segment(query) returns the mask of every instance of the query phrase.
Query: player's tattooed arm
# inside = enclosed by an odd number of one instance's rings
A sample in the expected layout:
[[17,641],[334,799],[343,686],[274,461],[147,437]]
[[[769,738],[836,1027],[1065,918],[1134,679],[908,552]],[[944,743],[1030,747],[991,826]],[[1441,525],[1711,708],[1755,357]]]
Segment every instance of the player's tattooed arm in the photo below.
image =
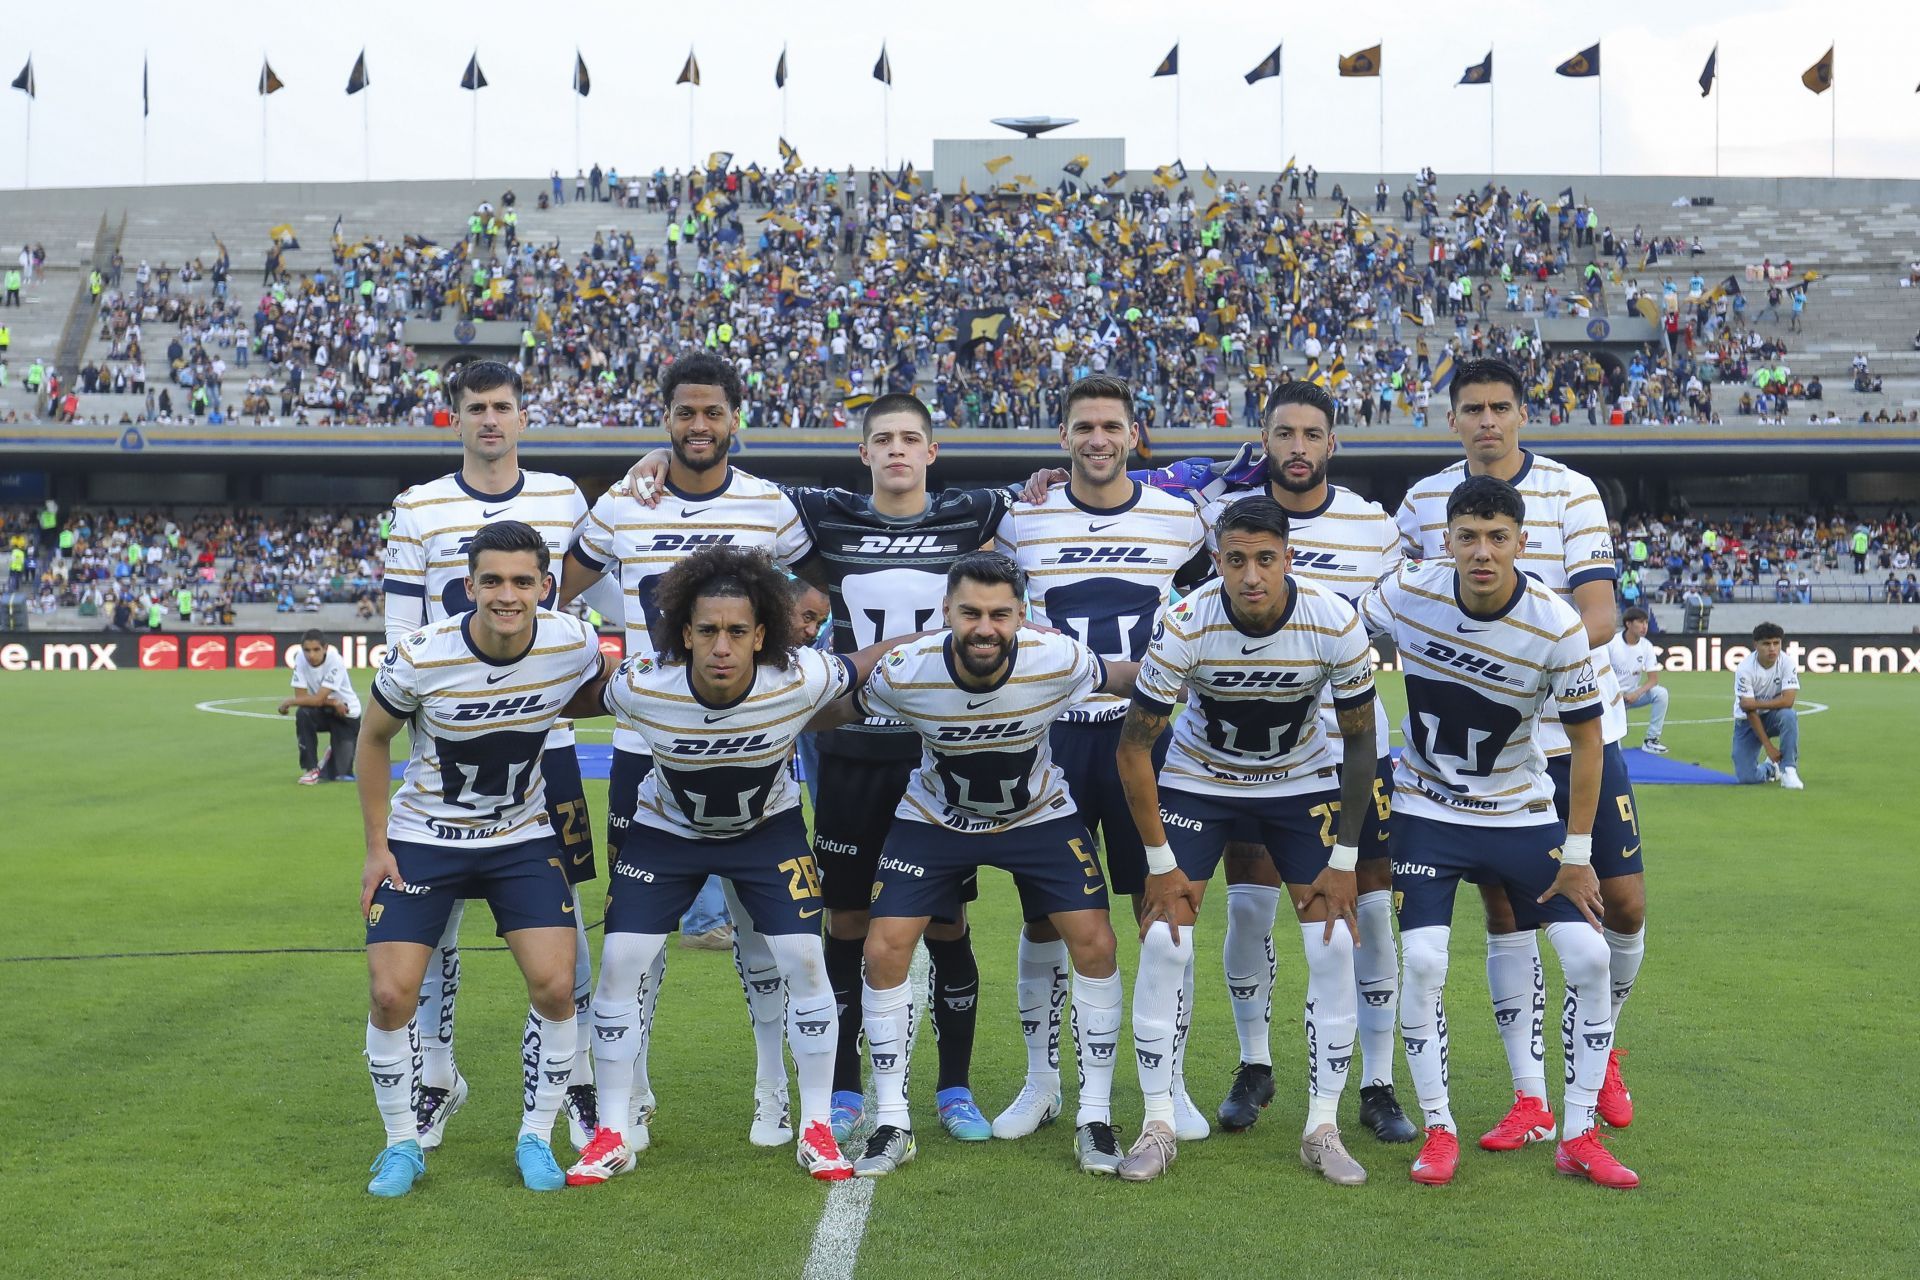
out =
[[1153,745],[1168,726],[1169,716],[1136,703],[1129,707],[1123,723],[1116,758],[1116,766],[1136,829],[1145,845],[1166,844],[1165,830],[1160,815],[1156,775],[1152,755]]

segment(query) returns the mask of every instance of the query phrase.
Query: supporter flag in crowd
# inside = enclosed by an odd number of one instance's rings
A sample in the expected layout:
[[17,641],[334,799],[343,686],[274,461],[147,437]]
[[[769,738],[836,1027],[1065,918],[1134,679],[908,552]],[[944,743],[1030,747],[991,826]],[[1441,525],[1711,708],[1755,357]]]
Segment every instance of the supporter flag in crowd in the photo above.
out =
[[998,342],[1010,322],[1010,313],[1004,306],[999,308],[964,310],[958,316],[956,328],[957,345],[962,354],[970,355],[975,347],[982,342]]
[[1146,421],[1142,420],[1138,422],[1138,442],[1136,451],[1141,460],[1150,462],[1153,458],[1153,447],[1149,427]]
[[691,47],[688,56],[681,71],[676,79],[675,84],[691,84],[698,87],[701,83],[701,79],[699,65]]
[[1217,175],[1212,169],[1210,163],[1203,169],[1202,181],[1210,190],[1218,190],[1218,180]]
[[1179,72],[1179,45],[1177,41],[1159,64],[1150,78],[1155,78],[1167,76],[1177,76]]
[[1493,55],[1491,50],[1481,62],[1467,67],[1457,85],[1491,85]]
[[1000,169],[1012,161],[1012,155],[1003,155],[983,162],[983,167],[987,169],[990,175],[997,175]]
[[1437,396],[1445,392],[1451,382],[1454,370],[1454,357],[1449,353],[1443,357],[1433,369],[1431,378],[1433,394]]
[[844,400],[844,407],[851,411],[864,409],[873,403],[877,397],[870,393],[864,393],[848,394]]
[[1063,171],[1075,178],[1083,177],[1087,168],[1091,164],[1090,156],[1083,154],[1074,157],[1063,167]]
[[281,223],[269,229],[269,235],[271,240],[283,248],[296,251],[300,247],[294,227],[291,223]]
[[1570,186],[1558,193],[1557,202],[1560,207],[1572,207],[1575,203],[1574,189]]
[[1802,75],[1801,79],[1806,88],[1817,95],[1825,92],[1832,87],[1834,66],[1834,48],[1830,46],[1828,51]]
[[1346,78],[1363,77],[1378,77],[1381,73],[1382,45],[1377,44],[1350,55],[1339,57],[1339,76]]
[[1734,275],[1730,274],[1712,291],[1711,297],[1716,298],[1729,295],[1742,295],[1741,285]]
[[573,91],[581,97],[589,97],[591,90],[591,81],[589,71],[580,52],[576,49],[576,62],[573,74],[572,85]]
[[1600,45],[1596,43],[1560,64],[1556,69],[1556,74],[1571,78],[1584,78],[1598,76],[1600,72]]
[[893,84],[893,75],[886,46],[884,42],[878,59],[874,65],[872,74],[873,78],[889,86]]
[[706,167],[710,171],[724,171],[731,166],[734,154],[729,151],[718,150],[709,154]]
[[801,166],[800,154],[782,136],[778,141],[778,149],[783,161],[783,168],[790,173],[798,170]]
[[350,96],[358,93],[367,88],[370,82],[363,48],[354,64],[345,91]]
[[1717,54],[1717,43],[1712,50],[1698,81],[1701,89],[1701,96],[1705,97],[1710,95],[1716,76]]
[[[270,63],[263,58],[262,68],[259,77],[257,91],[260,96],[266,96],[278,91],[284,87],[284,83],[271,68]],[[17,80],[14,87],[20,87]],[[29,73],[31,68],[29,63]]]
[[1274,50],[1244,77],[1247,84],[1251,85],[1267,78],[1277,77],[1281,74],[1283,45],[1276,45]]
[[1290,157],[1278,176],[1284,178],[1294,172],[1297,167],[1297,155]]
[[1110,188],[1124,182],[1126,175],[1125,170],[1119,170],[1108,174],[1103,180],[1103,185]]
[[477,49],[471,56],[460,82],[460,86],[463,90],[476,91],[487,86],[488,82],[477,60]]
[[788,75],[787,50],[784,45],[776,67],[775,76],[776,87],[784,89]]

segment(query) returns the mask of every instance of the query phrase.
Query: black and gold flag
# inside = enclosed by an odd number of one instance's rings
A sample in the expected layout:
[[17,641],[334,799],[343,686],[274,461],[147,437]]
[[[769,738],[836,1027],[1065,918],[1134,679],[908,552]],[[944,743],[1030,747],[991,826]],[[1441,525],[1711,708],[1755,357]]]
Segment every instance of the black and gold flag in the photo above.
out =
[[1118,170],[1107,175],[1103,180],[1103,185],[1109,188],[1113,187],[1125,181],[1126,173],[1124,170]]
[[576,49],[576,61],[572,81],[572,90],[581,97],[589,96],[591,89],[591,81],[589,71],[580,52]]
[[1491,50],[1481,62],[1467,67],[1457,85],[1490,85],[1492,81],[1492,71],[1493,55]]
[[1280,76],[1282,68],[1282,45],[1277,45],[1272,52],[1244,77],[1246,83],[1250,85],[1265,79]]
[[1830,46],[1828,51],[1802,75],[1801,79],[1804,86],[1816,95],[1826,92],[1832,87],[1834,68],[1834,48]]
[[701,83],[700,67],[693,51],[690,47],[689,54],[681,71],[676,79],[675,84],[691,84],[698,87]]
[[488,82],[478,62],[476,50],[471,56],[460,82],[460,86],[463,90],[476,91],[487,86]]
[[787,55],[787,50],[784,45],[776,67],[775,76],[776,87],[783,89],[786,83],[788,74]]
[[785,171],[790,173],[798,170],[801,166],[800,154],[782,136],[778,141],[778,147]]
[[1600,56],[1600,45],[1596,43],[1558,65],[1555,70],[1558,75],[1571,78],[1585,78],[1599,76],[1601,67]]
[[1074,157],[1063,167],[1063,171],[1075,178],[1083,177],[1091,161],[1090,156],[1082,154]]
[[365,54],[363,48],[352,68],[345,92],[350,96],[361,92],[371,84],[366,64]]
[[[269,95],[284,88],[284,83],[272,69],[269,62],[264,59],[259,77],[257,91],[260,96]],[[31,62],[22,74],[31,84]],[[20,80],[15,80],[14,88],[22,87]]]
[[1158,65],[1150,78],[1155,78],[1167,76],[1177,76],[1179,72],[1179,59],[1180,47],[1177,41]]
[[970,353],[979,343],[999,341],[1010,322],[1010,312],[1004,307],[962,311],[957,318],[956,328],[958,349],[963,353]]
[[1377,44],[1350,55],[1339,57],[1339,76],[1344,78],[1367,77],[1378,77],[1381,73],[1382,45]]

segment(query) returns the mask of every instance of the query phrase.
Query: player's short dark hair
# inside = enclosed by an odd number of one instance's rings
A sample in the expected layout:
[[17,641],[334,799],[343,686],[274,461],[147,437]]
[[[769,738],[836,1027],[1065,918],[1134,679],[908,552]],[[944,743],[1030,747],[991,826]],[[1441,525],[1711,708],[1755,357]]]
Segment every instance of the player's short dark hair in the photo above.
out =
[[988,551],[976,551],[959,557],[952,565],[947,576],[947,591],[950,595],[963,580],[987,585],[1002,584],[1009,586],[1016,598],[1024,599],[1027,588],[1027,574],[1012,559],[1001,553]]
[[1105,374],[1094,374],[1082,378],[1072,383],[1061,411],[1063,421],[1070,417],[1072,406],[1079,401],[1099,399],[1117,400],[1125,406],[1129,421],[1133,420],[1135,400],[1131,385],[1121,378]]
[[1301,378],[1279,383],[1269,394],[1262,409],[1261,422],[1263,430],[1270,423],[1275,412],[1284,405],[1301,404],[1309,406],[1324,414],[1329,432],[1333,429],[1335,420],[1335,404],[1329,392],[1317,384]]
[[907,393],[889,393],[876,399],[865,408],[861,423],[863,442],[870,433],[872,423],[877,419],[891,414],[906,413],[916,416],[931,439],[934,422],[931,411],[918,397]]
[[1525,407],[1525,392],[1519,373],[1504,360],[1493,358],[1470,358],[1456,363],[1448,389],[1450,407],[1457,407],[1463,388],[1468,385],[1503,384],[1512,389],[1516,404]]
[[760,665],[771,665],[783,670],[790,668],[796,635],[792,617],[793,593],[785,571],[776,566],[764,549],[729,545],[718,545],[700,550],[678,562],[658,579],[654,600],[660,616],[653,632],[658,649],[667,662],[687,664],[693,659],[684,637],[699,599],[730,597],[747,599],[756,624],[765,629],[764,644],[754,660]]
[[1517,527],[1525,529],[1525,504],[1517,489],[1506,481],[1487,475],[1468,476],[1448,497],[1445,513],[1448,524],[1463,514],[1479,519],[1509,518]]
[[511,365],[498,359],[457,358],[446,365],[443,371],[444,384],[449,403],[456,411],[460,410],[462,393],[478,394],[510,385],[517,405],[523,400],[524,385],[520,373]]
[[467,546],[467,560],[469,573],[477,572],[478,559],[483,551],[535,554],[541,575],[549,572],[551,561],[551,551],[543,537],[527,523],[514,520],[502,520],[485,525],[472,537]]
[[1645,622],[1649,620],[1649,615],[1646,610],[1637,606],[1626,608],[1621,618],[1623,622],[1641,621]]
[[1236,501],[1227,507],[1216,522],[1216,537],[1222,541],[1229,532],[1269,533],[1279,537],[1284,543],[1289,537],[1289,523],[1286,510],[1270,496],[1257,494]]
[[1763,621],[1755,626],[1752,631],[1752,638],[1756,643],[1769,639],[1784,640],[1784,630],[1779,624]]
[[325,644],[325,635],[318,629],[309,629],[303,633],[300,643],[317,642]]
[[727,400],[731,410],[738,411],[744,399],[744,387],[737,369],[729,362],[705,351],[692,351],[677,358],[660,377],[659,388],[664,401],[671,407],[676,390],[683,385],[719,386]]

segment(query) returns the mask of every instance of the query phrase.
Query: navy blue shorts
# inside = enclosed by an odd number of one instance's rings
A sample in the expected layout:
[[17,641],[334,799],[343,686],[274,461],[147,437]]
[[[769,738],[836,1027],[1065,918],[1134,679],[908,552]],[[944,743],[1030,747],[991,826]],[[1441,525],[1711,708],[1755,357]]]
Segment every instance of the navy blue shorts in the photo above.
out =
[[[1617,742],[1605,747],[1601,787],[1593,827],[1593,868],[1597,877],[1602,880],[1640,873],[1644,870],[1636,804],[1623,753]],[[1555,787],[1554,807],[1562,822],[1566,823],[1570,797],[1571,754],[1565,754],[1549,758],[1547,769]]]
[[[1394,764],[1391,756],[1377,759],[1371,804],[1365,817],[1360,839],[1359,861],[1389,859],[1394,787]],[[1230,829],[1228,839],[1234,842],[1257,844],[1261,842],[1255,819],[1242,817]]]
[[590,813],[585,796],[577,754],[573,746],[546,749],[541,760],[550,824],[566,855],[566,871],[569,882],[575,884],[589,882],[597,877]]
[[1556,856],[1566,834],[1563,822],[1521,827],[1498,827],[1445,822],[1403,814],[1396,817],[1392,843],[1393,892],[1401,930],[1453,923],[1455,891],[1463,876],[1481,884],[1502,883],[1521,930],[1563,920],[1585,922],[1577,906],[1563,896],[1542,904],[1536,901],[1552,884],[1561,866]]
[[[1051,755],[1065,775],[1065,781],[1089,838],[1089,846],[1103,846],[1109,887],[1114,894],[1137,895],[1144,890],[1146,871],[1144,846],[1130,813],[1115,763],[1123,720],[1115,719],[1101,722],[1056,722],[1050,732]],[[1151,753],[1156,775],[1163,764],[1173,735],[1166,731],[1156,740]]]
[[1195,882],[1211,880],[1229,839],[1264,845],[1284,883],[1309,885],[1324,870],[1339,831],[1339,791],[1335,789],[1282,797],[1248,795],[1230,797],[1182,791],[1162,786],[1160,793],[1161,816],[1171,850],[1182,872]]
[[1069,815],[993,834],[966,834],[921,821],[903,819],[896,821],[878,860],[868,908],[872,916],[958,918],[963,887],[981,866],[995,866],[1012,874],[1027,922],[1059,912],[1108,909],[1108,898],[1099,863],[1078,815]]
[[574,895],[565,875],[566,858],[556,837],[546,834],[521,843],[484,849],[399,840],[388,841],[406,890],[384,883],[375,891],[366,930],[366,942],[413,942],[432,947],[440,940],[456,901],[485,898],[495,918],[498,937],[523,928],[575,928]]
[[610,768],[607,825],[607,843],[610,859],[617,855],[633,817],[639,810],[638,796],[640,785],[653,769],[654,761],[651,754],[616,749]]
[[[833,911],[859,911],[868,908],[876,878],[876,867],[896,825],[895,812],[920,761],[918,757],[898,760],[876,759],[820,753],[814,816],[813,855],[820,874],[823,901]],[[959,890],[958,904],[977,899],[977,879],[970,874]],[[935,914],[949,922],[959,919],[959,907]]]
[[730,880],[755,927],[763,934],[818,934],[820,926],[821,903],[818,880],[798,806],[770,818],[748,833],[728,839],[690,839],[648,825],[632,825],[611,866],[604,927],[606,933],[669,933],[675,930],[711,874]]

